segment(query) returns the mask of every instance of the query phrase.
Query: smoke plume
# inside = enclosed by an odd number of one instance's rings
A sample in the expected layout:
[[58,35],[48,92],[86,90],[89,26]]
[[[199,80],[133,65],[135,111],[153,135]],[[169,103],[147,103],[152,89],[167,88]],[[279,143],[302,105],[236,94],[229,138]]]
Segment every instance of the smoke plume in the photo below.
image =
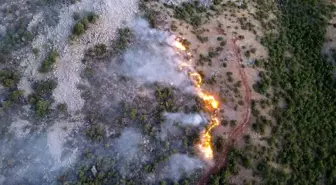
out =
[[203,123],[207,123],[205,122],[207,121],[203,115],[195,113],[194,114],[176,113],[164,113],[164,115],[167,121],[175,122],[176,123],[182,126],[197,126]]
[[177,181],[183,176],[181,175],[189,175],[199,169],[201,169],[204,167],[204,163],[200,160],[189,156],[184,154],[175,154],[170,157],[170,158],[168,162],[164,168],[163,169],[163,177],[160,178],[167,178],[172,180]]
[[124,130],[121,136],[115,141],[113,145],[114,145],[113,149],[117,152],[117,159],[118,163],[117,165],[120,173],[124,176],[132,177],[133,174],[137,174],[135,172],[130,170],[135,168],[132,167],[137,166],[140,170],[140,166],[147,163],[149,159],[149,157],[143,152],[142,152],[140,147],[144,144],[144,137],[138,132],[134,129],[129,128]]
[[187,76],[184,72],[177,70],[180,58],[176,53],[176,52],[171,46],[173,41],[175,37],[170,35],[166,32],[165,32],[150,28],[149,24],[144,20],[138,19],[132,24],[132,29],[134,29],[136,37],[135,43],[124,53],[123,58],[123,62],[121,68],[121,74],[134,79],[141,84],[158,82],[164,84],[168,84],[183,88],[190,86],[190,83]]

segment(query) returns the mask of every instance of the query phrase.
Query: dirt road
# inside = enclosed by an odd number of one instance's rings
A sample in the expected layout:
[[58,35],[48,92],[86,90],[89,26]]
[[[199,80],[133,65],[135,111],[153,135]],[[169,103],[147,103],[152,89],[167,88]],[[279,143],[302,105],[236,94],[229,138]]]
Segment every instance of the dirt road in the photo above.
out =
[[211,175],[219,173],[221,169],[226,167],[227,161],[227,157],[229,153],[231,146],[236,142],[241,139],[243,134],[248,126],[251,114],[251,91],[247,82],[247,79],[246,74],[243,67],[241,63],[242,59],[241,60],[240,50],[236,43],[239,40],[236,38],[231,40],[232,43],[234,56],[236,65],[239,70],[239,74],[244,87],[245,95],[245,99],[244,97],[245,104],[243,118],[241,121],[234,129],[229,135],[229,138],[226,144],[226,146],[222,153],[216,155],[215,160],[215,165],[206,172],[199,182],[198,185],[206,185],[209,180],[210,180],[211,176]]

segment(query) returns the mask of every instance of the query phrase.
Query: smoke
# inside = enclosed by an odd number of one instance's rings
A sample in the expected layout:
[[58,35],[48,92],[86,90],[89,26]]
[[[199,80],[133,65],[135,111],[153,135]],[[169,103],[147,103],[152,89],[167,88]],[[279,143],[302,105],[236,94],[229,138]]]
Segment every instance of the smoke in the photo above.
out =
[[204,115],[199,114],[195,113],[191,114],[179,113],[165,113],[163,114],[167,121],[172,122],[174,122],[182,126],[197,126],[203,123],[206,123],[207,120],[205,119]]
[[133,129],[126,129],[122,134],[116,141],[114,146],[116,151],[118,151],[118,155],[122,157],[125,161],[125,162],[134,160],[138,156],[139,150],[139,144],[140,144],[142,139],[142,135],[137,132]]
[[182,135],[183,133],[181,127],[194,126],[200,126],[201,124],[205,124],[207,120],[206,121],[205,115],[197,114],[199,113],[188,114],[177,112],[179,113],[169,113],[165,112],[163,115],[166,119],[164,124],[161,127],[160,131],[160,135],[159,135],[161,140],[165,140],[169,137],[177,137]]
[[193,173],[197,170],[202,169],[205,165],[201,160],[194,158],[191,157],[185,154],[173,154],[169,159],[166,165],[162,170],[161,175],[163,175],[159,178],[163,179],[167,178],[172,180],[177,181],[184,175],[189,175]]
[[17,119],[16,121],[12,122],[12,123],[9,128],[9,131],[13,133],[14,133],[15,136],[19,138],[23,138],[23,137],[27,136],[27,135],[30,131],[29,126],[31,125],[29,121],[25,120]]
[[167,122],[165,122],[161,127],[159,135],[160,139],[164,141],[165,140],[167,140],[170,136],[170,138],[172,137],[176,137],[180,136],[183,132],[182,131],[178,126],[177,123],[176,123],[169,121]]
[[121,136],[115,141],[113,145],[113,149],[117,152],[117,167],[121,175],[131,177],[136,174],[137,174],[136,171],[139,170],[142,165],[147,163],[149,161],[149,157],[141,150],[141,146],[145,144],[145,140],[143,136],[138,132],[134,129],[130,128],[124,130]]
[[177,70],[180,58],[176,53],[176,52],[171,46],[174,40],[175,36],[169,36],[169,33],[150,28],[149,23],[142,19],[138,19],[132,24],[132,29],[134,29],[136,37],[135,43],[129,48],[126,51],[123,55],[123,62],[121,68],[121,74],[125,76],[130,77],[134,79],[141,84],[158,82],[164,84],[168,84],[176,86],[181,88],[185,88],[190,87],[190,82],[187,75],[183,72]]
[[[44,59],[47,52],[44,46],[50,42],[60,51],[60,57],[53,75],[58,78],[59,85],[53,93],[56,103],[67,103],[71,113],[81,109],[84,103],[80,96],[80,91],[76,88],[81,79],[79,77],[79,71],[83,67],[81,61],[84,51],[89,47],[99,43],[108,43],[115,33],[116,29],[125,18],[130,19],[133,12],[127,9],[129,4],[135,7],[135,0],[120,1],[116,4],[123,4],[123,8],[117,7],[108,0],[99,1],[92,4],[91,1],[85,0],[73,5],[62,8],[59,16],[60,22],[54,27],[46,27],[46,33],[42,33],[32,42],[33,47],[42,50],[37,60],[33,55],[22,62],[22,66],[26,68],[22,82],[24,89],[29,93],[30,79],[44,78],[37,72],[39,61]],[[46,122],[39,120],[34,122],[19,119],[13,122],[8,130],[12,137],[0,141],[0,184],[57,184],[56,178],[63,169],[69,169],[76,162],[78,156],[81,152],[74,146],[66,147],[67,141],[82,142],[78,138],[70,137],[74,126],[84,125],[75,121],[73,114],[71,120],[55,121],[56,120]],[[172,46],[176,38],[167,32],[151,29],[148,23],[142,19],[138,19],[132,24],[132,28],[135,32],[136,40],[125,52],[122,56],[123,61],[118,72],[122,75],[132,78],[140,85],[148,83],[158,83],[173,85],[181,89],[186,90],[193,87],[186,73],[179,70],[179,63],[181,59]],[[117,139],[111,141],[112,147],[103,151],[109,154],[113,153],[115,164],[120,174],[124,177],[130,177],[135,179],[135,175],[145,174],[143,166],[148,164],[153,157],[151,152],[154,147],[159,151],[162,147],[160,141],[150,142],[148,138],[135,129],[127,127]],[[203,163],[199,160],[184,154],[176,154],[170,157],[162,174],[170,179],[177,180],[185,174],[189,174],[203,167]],[[73,26],[72,14],[78,10],[97,11],[101,19],[76,43],[70,45],[66,42]],[[180,128],[173,126],[174,122],[178,122],[183,126],[197,126],[205,122],[201,114],[165,113],[167,121],[164,125],[166,131],[176,134],[182,132]],[[84,146],[76,145],[82,148],[94,148],[97,144],[91,144],[83,140]],[[152,133],[157,133],[153,128]],[[35,19],[43,19],[39,16]]]
[[[176,87],[187,93],[193,93],[194,88],[186,72],[180,70],[179,65],[184,59],[179,55],[174,47],[176,37],[169,34],[169,33],[150,28],[149,24],[144,20],[138,19],[131,25],[131,29],[134,30],[136,40],[131,45],[122,56],[122,62],[120,68],[119,74],[130,78],[137,82],[140,86],[149,83],[158,83],[166,85],[171,85]],[[166,120],[158,130],[158,137],[163,141],[169,140],[170,145],[176,148],[183,148],[183,144],[180,137],[184,132],[182,127],[193,126],[199,126],[207,121],[205,115],[198,113],[192,113],[188,114],[182,113],[169,113],[167,112],[163,114]],[[175,154],[169,157],[168,162],[161,163],[162,168],[158,169],[157,173],[160,179],[170,179],[176,182],[185,175],[189,175],[204,167],[204,163],[199,159],[191,157],[185,154]],[[142,163],[149,159],[139,149],[139,142],[143,141],[140,136],[132,131],[125,131],[118,140],[117,149],[121,155],[126,155],[121,158],[128,164],[132,161],[139,160],[139,155],[143,155]],[[122,174],[127,174],[127,166],[121,166]]]
[[68,134],[73,130],[69,128],[65,131],[64,125],[70,126],[69,122],[59,123],[55,123],[51,128],[44,130],[42,125],[38,128],[33,124],[27,120],[17,118],[9,127],[9,134],[6,139],[0,140],[0,184],[17,184],[29,182],[32,184],[52,184],[56,182],[56,179],[61,169],[70,167],[76,158],[76,148],[71,149],[64,147],[64,143],[68,140]]

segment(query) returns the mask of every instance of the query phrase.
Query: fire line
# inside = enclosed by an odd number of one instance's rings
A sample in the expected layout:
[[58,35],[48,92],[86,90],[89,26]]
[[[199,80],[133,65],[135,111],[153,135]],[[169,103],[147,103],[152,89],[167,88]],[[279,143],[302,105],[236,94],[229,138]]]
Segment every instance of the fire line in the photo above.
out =
[[[183,63],[179,64],[181,70],[184,70],[186,68],[193,71],[187,73],[188,74],[190,79],[193,83],[197,90],[197,94],[203,101],[205,105],[205,107],[208,111],[210,113],[211,117],[209,124],[209,125],[206,130],[204,130],[201,134],[199,143],[197,143],[197,147],[201,154],[207,159],[212,160],[214,156],[213,147],[212,148],[213,137],[211,134],[214,128],[215,129],[218,125],[219,127],[219,120],[217,117],[217,113],[219,109],[219,102],[215,97],[214,95],[213,95],[201,88],[203,81],[202,77],[199,73],[189,67],[191,66],[187,64],[182,62]],[[180,50],[185,51],[186,49],[181,42],[179,38],[177,38],[174,43],[175,47]]]

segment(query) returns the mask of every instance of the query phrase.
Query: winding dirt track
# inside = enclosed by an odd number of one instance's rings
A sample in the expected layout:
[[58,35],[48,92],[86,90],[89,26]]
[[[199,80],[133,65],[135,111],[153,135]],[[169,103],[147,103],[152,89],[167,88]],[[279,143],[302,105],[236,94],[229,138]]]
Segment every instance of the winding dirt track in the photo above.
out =
[[242,61],[240,54],[240,50],[236,43],[238,39],[236,38],[231,40],[233,47],[234,56],[237,67],[239,69],[239,73],[244,87],[245,93],[245,110],[242,121],[234,128],[234,130],[229,134],[229,138],[226,146],[222,153],[216,155],[215,160],[215,165],[206,172],[199,182],[198,185],[206,185],[209,180],[210,180],[211,176],[211,175],[219,173],[222,168],[226,167],[227,161],[227,157],[231,147],[234,143],[241,139],[243,134],[245,131],[249,123],[249,121],[251,114],[251,91],[247,82],[247,78],[244,69],[241,65],[241,61]]

